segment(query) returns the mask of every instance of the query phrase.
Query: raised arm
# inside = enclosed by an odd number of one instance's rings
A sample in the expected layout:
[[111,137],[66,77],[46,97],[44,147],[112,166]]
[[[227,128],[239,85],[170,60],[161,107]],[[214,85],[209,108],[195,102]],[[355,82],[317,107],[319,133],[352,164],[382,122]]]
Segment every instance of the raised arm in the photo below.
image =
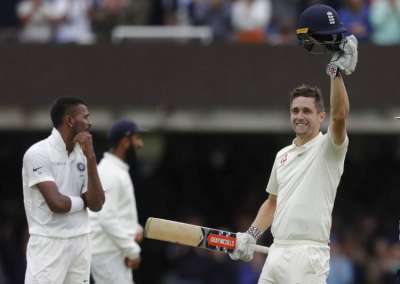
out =
[[334,142],[337,145],[341,145],[344,141],[346,137],[346,123],[349,112],[349,101],[346,89],[343,81],[342,74],[351,75],[354,71],[358,61],[358,42],[354,35],[346,37],[340,47],[342,51],[334,53],[327,67],[327,74],[331,77],[330,96],[331,114],[330,127]]
[[346,89],[343,80],[342,76],[339,75],[332,79],[331,80],[330,105],[330,111],[331,115],[330,120],[330,124],[331,132],[333,140],[336,145],[341,145],[345,141],[346,135],[346,124],[349,112],[349,101]]
[[74,139],[74,142],[79,143],[87,159],[87,168],[88,178],[87,191],[81,195],[85,201],[86,206],[91,210],[95,212],[101,210],[102,207],[105,201],[105,195],[98,175],[96,158],[93,147],[92,136],[88,131],[78,133]]

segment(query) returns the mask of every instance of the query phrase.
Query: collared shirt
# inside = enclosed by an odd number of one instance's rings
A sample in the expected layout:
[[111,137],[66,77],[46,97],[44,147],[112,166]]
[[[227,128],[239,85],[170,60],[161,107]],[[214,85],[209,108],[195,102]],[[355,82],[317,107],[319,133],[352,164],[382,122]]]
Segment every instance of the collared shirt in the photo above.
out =
[[343,172],[345,156],[348,148],[348,140],[347,136],[342,146],[334,144],[329,128],[327,134],[320,133],[314,138],[302,146],[290,145],[279,151],[275,160],[267,188],[267,192],[277,195],[277,205],[271,229],[274,238],[281,240],[307,240],[328,243],[331,226],[331,216],[338,185]]
[[58,130],[53,129],[51,135],[47,138],[31,146],[24,155],[22,172],[24,203],[30,234],[58,238],[69,238],[90,233],[90,228],[88,222],[87,210],[83,210],[72,213],[55,213],[50,210],[42,194],[38,189],[37,184],[42,182],[49,181],[54,182],[57,186],[58,191],[62,194],[68,196],[78,196],[87,191],[87,164],[86,159],[79,144],[76,144],[69,156],[65,144]]
[[89,211],[90,222],[92,229],[92,253],[97,254],[116,251],[121,251],[127,257],[133,259],[138,257],[140,253],[140,247],[134,240],[138,222],[136,203],[133,184],[129,174],[129,166],[119,158],[110,153],[105,153],[103,158],[98,165],[98,170],[100,179],[105,192],[105,202],[102,209],[98,212]]

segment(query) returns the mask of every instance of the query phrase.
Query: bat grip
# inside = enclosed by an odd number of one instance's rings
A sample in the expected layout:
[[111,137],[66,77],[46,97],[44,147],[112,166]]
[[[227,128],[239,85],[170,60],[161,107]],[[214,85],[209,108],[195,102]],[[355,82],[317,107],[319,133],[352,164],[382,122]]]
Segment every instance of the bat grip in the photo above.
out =
[[252,245],[255,252],[266,254],[268,254],[269,248],[265,246],[257,245]]

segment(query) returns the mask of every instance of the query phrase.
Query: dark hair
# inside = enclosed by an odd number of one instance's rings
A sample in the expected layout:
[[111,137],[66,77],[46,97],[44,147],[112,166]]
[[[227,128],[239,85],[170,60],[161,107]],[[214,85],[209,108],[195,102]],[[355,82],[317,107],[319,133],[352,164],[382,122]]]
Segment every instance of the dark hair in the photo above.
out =
[[311,86],[304,84],[293,89],[290,94],[290,105],[291,105],[294,99],[298,97],[310,97],[315,99],[315,105],[318,112],[322,112],[325,111],[323,99],[321,91],[318,87]]
[[86,103],[81,99],[77,97],[61,97],[56,100],[51,108],[50,113],[51,119],[54,127],[57,128],[61,125],[63,117],[67,114],[68,114],[71,108],[77,105],[81,104],[86,105]]

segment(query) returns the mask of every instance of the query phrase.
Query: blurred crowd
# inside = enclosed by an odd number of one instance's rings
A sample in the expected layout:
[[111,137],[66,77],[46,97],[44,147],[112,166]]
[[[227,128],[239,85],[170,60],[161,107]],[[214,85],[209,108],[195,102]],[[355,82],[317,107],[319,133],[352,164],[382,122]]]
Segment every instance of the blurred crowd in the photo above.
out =
[[[144,261],[140,270],[135,272],[135,283],[162,284],[256,284],[265,261],[265,256],[261,254],[256,254],[252,262],[233,262],[226,254],[153,241],[145,241],[143,256]],[[400,243],[393,240],[393,236],[380,230],[390,222],[384,223],[376,216],[365,212],[356,223],[348,223],[347,226],[354,226],[354,228],[344,230],[334,229],[332,233],[330,271],[327,284],[399,284],[400,254]],[[1,201],[1,206],[8,207],[6,217],[0,224],[0,284],[23,284],[26,264],[25,259],[25,248],[28,238],[26,227],[23,221],[23,208],[16,202],[7,205]],[[196,213],[178,220],[194,224],[207,225],[211,223],[203,215]],[[241,215],[247,223],[237,224],[236,228],[243,231],[248,226],[249,216]],[[261,242],[268,246],[271,242],[271,238],[268,232]],[[223,225],[215,225],[215,227],[224,229]],[[233,226],[228,226],[225,230],[232,230]]]
[[[333,239],[331,243],[331,250],[330,271],[327,284],[396,284],[400,283],[398,272],[400,268],[400,243],[389,240],[387,236],[377,234],[378,221],[376,216],[366,216],[361,218],[359,227],[351,232],[334,230],[332,234],[344,234],[341,240]],[[265,262],[265,255],[257,254],[251,263],[239,262],[233,262],[227,257],[219,253],[212,253],[180,246],[170,245],[167,250],[167,257],[173,267],[164,275],[161,283],[168,284],[206,284],[210,283],[241,284],[256,284]]]
[[109,42],[113,30],[118,26],[124,25],[133,26],[169,26],[192,27],[208,27],[212,34],[213,41],[238,42],[261,42],[273,45],[282,44],[293,44],[297,43],[294,31],[299,13],[308,6],[315,3],[322,3],[330,5],[338,11],[345,26],[363,42],[371,42],[378,45],[387,45],[400,44],[400,0],[329,0],[325,1],[305,0],[19,0],[1,0],[0,5],[0,41],[5,42],[15,41],[27,43],[88,44],[99,42]]
[[[276,151],[291,140],[291,135],[273,135],[174,134],[163,135],[159,157],[138,158],[137,163],[131,165],[135,184],[139,216],[142,225],[149,216],[158,217],[233,231],[245,231],[254,217],[259,206],[266,198],[265,186]],[[331,263],[328,284],[399,284],[400,280],[397,275],[400,268],[400,257],[398,192],[400,180],[396,178],[400,167],[400,138],[395,135],[371,136],[353,134],[341,184],[339,188],[333,213],[333,223],[331,239]],[[259,255],[250,263],[231,261],[227,255],[221,253],[168,244],[164,242],[146,240],[143,244],[143,261],[139,270],[134,273],[136,284],[256,284],[265,259],[264,255]],[[2,198],[0,202],[0,284],[23,284],[25,268],[25,247],[28,235],[23,206],[20,176],[20,160],[27,143],[37,139],[40,135],[27,132],[13,138],[8,134],[9,147],[0,147],[0,159],[6,165],[0,173],[0,191]],[[98,134],[95,138],[99,159],[106,144],[106,139]],[[272,235],[267,231],[259,242],[265,245],[271,245]],[[12,144],[15,151],[9,151]]]

